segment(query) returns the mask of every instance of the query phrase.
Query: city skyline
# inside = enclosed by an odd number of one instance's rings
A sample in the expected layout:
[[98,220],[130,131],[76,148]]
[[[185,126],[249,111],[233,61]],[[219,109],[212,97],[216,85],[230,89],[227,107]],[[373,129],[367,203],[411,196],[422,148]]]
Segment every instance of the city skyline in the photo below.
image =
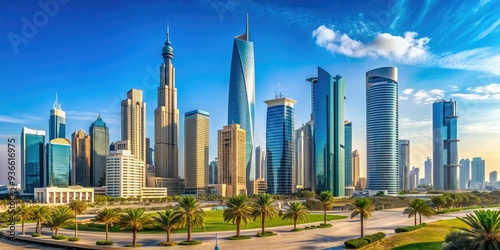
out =
[[[216,138],[216,131],[226,124],[227,86],[229,75],[232,38],[243,31],[245,14],[249,13],[252,26],[252,39],[255,47],[256,95],[255,146],[265,145],[265,106],[262,102],[278,91],[298,101],[295,111],[297,127],[309,120],[310,102],[305,94],[311,91],[303,79],[315,73],[317,65],[346,78],[346,104],[345,119],[353,122],[353,150],[358,149],[360,153],[362,176],[366,176],[366,161],[364,100],[363,85],[364,71],[383,66],[395,66],[399,68],[400,138],[410,139],[412,146],[411,162],[422,162],[431,155],[431,101],[452,98],[457,101],[459,117],[459,158],[481,157],[487,161],[486,172],[493,171],[500,160],[498,148],[490,137],[499,135],[500,127],[496,124],[500,74],[498,57],[494,57],[498,43],[494,38],[498,31],[491,16],[498,3],[463,3],[450,6],[450,10],[473,9],[452,27],[430,27],[424,16],[438,13],[439,4],[421,5],[398,4],[377,8],[361,3],[361,9],[347,8],[347,16],[355,18],[350,21],[327,16],[324,12],[338,6],[328,3],[274,4],[275,16],[265,12],[266,5],[249,1],[221,11],[206,3],[192,4],[172,3],[171,9],[161,3],[154,9],[145,5],[126,3],[119,7],[106,1],[102,4],[118,7],[107,19],[102,9],[88,20],[72,16],[91,7],[83,3],[71,2],[60,7],[59,12],[42,27],[37,27],[37,32],[28,42],[13,46],[11,40],[3,38],[0,52],[10,63],[0,69],[5,77],[6,86],[5,106],[0,109],[0,137],[20,139],[20,132],[23,126],[49,133],[47,111],[51,106],[56,92],[66,114],[66,131],[87,129],[100,113],[109,126],[110,141],[118,141],[120,136],[120,119],[119,104],[128,90],[136,87],[144,91],[144,101],[149,104],[146,111],[147,137],[153,138],[154,124],[153,113],[157,97],[159,49],[165,38],[166,19],[170,20],[170,26],[177,57],[176,62],[180,112],[201,108],[211,112],[211,138]],[[408,60],[395,51],[384,51],[378,48],[359,47],[364,54],[355,54],[330,49],[344,46],[336,37],[343,34],[362,47],[378,39],[396,42],[409,42],[403,54]],[[34,5],[21,5],[4,15],[7,21],[1,24],[1,32],[8,38],[11,33],[22,35],[23,15],[29,19],[43,8]],[[454,32],[446,33],[445,29],[456,30],[472,20],[478,21],[480,16],[490,17],[475,25],[476,30],[469,29],[456,36],[453,49],[446,48],[446,39],[453,39]],[[392,19],[386,26],[372,14],[371,10],[389,10]],[[417,60],[409,52],[418,52],[434,57],[435,61]],[[288,24],[291,18],[285,14],[287,9],[303,18]],[[133,14],[132,7],[137,7],[137,13],[146,13],[152,17],[146,22],[140,20],[141,14]],[[26,71],[26,61],[44,61]],[[189,13],[191,7],[200,15],[185,17],[182,13]],[[4,138],[1,142],[0,153],[5,154],[6,142]],[[409,22],[405,14],[418,17],[415,23]],[[58,40],[66,46],[49,46],[54,40]],[[68,27],[77,27],[81,32],[66,32]],[[479,55],[484,55],[488,64],[477,61]],[[216,158],[217,150],[210,150],[210,160]],[[191,39],[194,33],[210,39]],[[460,12],[448,15],[450,23]],[[313,21],[305,21],[307,15],[317,16]],[[210,148],[215,149],[217,141],[211,139]],[[458,62],[470,62],[470,66],[461,66]],[[297,52],[306,53],[307,57],[297,56]],[[416,34],[403,35],[409,31],[420,33]],[[94,87],[100,87],[99,93],[95,92]],[[198,74],[189,74],[194,68]],[[123,13],[132,16],[128,20]],[[184,166],[182,158],[178,166]]]

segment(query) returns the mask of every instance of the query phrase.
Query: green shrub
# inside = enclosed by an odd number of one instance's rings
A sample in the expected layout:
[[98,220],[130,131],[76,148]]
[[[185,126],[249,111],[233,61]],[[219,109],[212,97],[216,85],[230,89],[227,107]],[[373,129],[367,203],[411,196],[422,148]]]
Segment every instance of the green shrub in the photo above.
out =
[[331,224],[326,224],[322,223],[317,227],[320,228],[328,228],[334,226]]
[[251,239],[251,236],[245,235],[242,235],[238,236],[231,236],[230,235],[229,240],[238,240]]
[[419,229],[426,226],[426,223],[422,223],[422,224],[415,226],[404,227],[400,228],[396,228],[395,231],[397,233],[408,232]]
[[346,248],[355,249],[357,249],[365,246],[369,244],[368,241],[367,241],[363,239],[351,239],[346,241],[345,240],[344,244]]
[[308,230],[310,230],[310,228],[311,227],[307,226],[303,229]]
[[304,230],[301,228],[296,228],[289,231],[295,232],[298,232]]
[[260,237],[264,237],[273,236],[277,235],[277,234],[270,231],[266,231],[263,235],[261,232],[257,233],[257,236]]
[[130,244],[126,244],[125,247],[140,247],[143,245],[141,244],[134,244],[136,245]]
[[39,233],[32,233],[31,236],[34,237],[41,237]]
[[96,241],[96,245],[112,245],[114,244],[113,241],[98,240],[100,241]]
[[174,246],[178,244],[175,242],[171,242],[163,241],[165,242],[161,242],[157,245],[160,246]]
[[313,225],[314,226],[310,226],[310,229],[316,229],[317,227]]
[[68,240],[69,241],[75,242],[80,240],[80,238],[76,237],[69,237]]
[[66,236],[59,235],[55,236],[56,235],[52,236],[52,239],[57,240],[65,240],[69,238]]
[[190,240],[192,241],[182,241],[178,244],[181,245],[197,245],[202,244],[202,241],[194,240]]

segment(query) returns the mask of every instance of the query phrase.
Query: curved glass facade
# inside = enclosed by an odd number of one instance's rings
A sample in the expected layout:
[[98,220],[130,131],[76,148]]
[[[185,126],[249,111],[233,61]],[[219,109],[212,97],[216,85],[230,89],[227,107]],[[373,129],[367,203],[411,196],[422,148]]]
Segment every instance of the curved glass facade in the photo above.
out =
[[288,194],[294,191],[295,182],[294,178],[295,160],[295,139],[294,116],[294,110],[293,105],[295,101],[288,98],[281,98],[267,101],[268,106],[266,124],[266,146],[267,176],[267,192],[271,194]]
[[48,181],[47,186],[63,187],[68,187],[70,183],[69,181],[70,175],[70,165],[71,157],[70,159],[71,148],[69,140],[61,138],[56,139],[52,140],[47,144],[48,150],[48,168],[47,166]]
[[254,61],[254,56],[253,43],[249,41],[248,20],[247,21],[247,30],[245,34],[235,37],[233,47],[230,77],[228,105],[228,124],[240,124],[241,128],[246,131],[246,167],[247,185],[249,181],[255,179],[254,145],[254,136],[255,96],[255,84]]
[[398,162],[398,89],[397,68],[393,67],[385,67],[372,70],[366,73],[366,112],[367,160],[367,189],[374,190],[387,190],[389,194],[394,195],[398,194]]
[[22,193],[34,193],[34,188],[38,188],[43,187],[44,183],[43,175],[44,163],[44,151],[45,135],[45,131],[35,130],[27,128],[23,128],[21,138],[21,157]]

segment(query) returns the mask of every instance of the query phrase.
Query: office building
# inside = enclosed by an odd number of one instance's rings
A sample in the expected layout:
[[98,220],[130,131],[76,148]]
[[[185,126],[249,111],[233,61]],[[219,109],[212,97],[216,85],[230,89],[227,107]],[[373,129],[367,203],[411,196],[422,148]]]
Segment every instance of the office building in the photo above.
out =
[[89,128],[90,140],[90,163],[91,169],[90,176],[91,186],[96,187],[100,187],[105,186],[106,158],[109,153],[108,144],[109,146],[109,130],[99,114],[99,115],[95,122],[93,122]]
[[249,193],[250,194],[258,194],[267,193],[267,184],[266,180],[262,179],[254,179],[256,180],[252,180],[250,185],[252,188]]
[[409,189],[405,189],[408,190],[414,190],[418,187],[420,178],[419,175],[419,168],[417,168],[413,167],[409,173]]
[[460,167],[459,172],[459,176],[460,190],[465,190],[469,189],[469,182],[471,178],[471,170],[470,161],[467,157],[467,159],[462,159],[459,161]]
[[408,140],[401,140],[400,138],[399,143],[399,190],[410,190],[410,186],[409,182],[410,176],[410,141]]
[[361,190],[366,189],[367,185],[367,181],[366,177],[360,177],[358,181],[358,187],[357,185],[358,190]]
[[143,186],[145,174],[144,162],[138,159],[133,155],[132,155],[130,150],[119,150],[115,151],[112,151],[107,158],[106,175],[106,185],[107,189],[106,192],[108,196],[126,198],[133,197],[137,197],[141,195],[141,189]]
[[91,140],[90,136],[86,134],[83,130],[79,130],[74,132],[71,136],[71,145],[72,155],[71,153],[72,160],[71,181],[71,185],[77,185],[87,187],[91,186],[91,150],[90,148]]
[[34,197],[34,201],[46,204],[68,204],[76,200],[84,201],[89,202],[94,202],[94,190],[93,188],[78,186],[70,186],[65,188],[55,187],[51,187],[35,188]]
[[387,190],[389,195],[398,195],[399,181],[398,170],[399,166],[398,157],[398,140],[399,136],[398,131],[398,69],[394,67],[382,67],[366,72],[366,120],[367,166],[367,189],[372,190]]
[[21,134],[21,148],[20,152],[21,158],[21,192],[24,194],[33,194],[35,188],[39,188],[44,186],[45,181],[44,177],[46,176],[44,165],[45,167],[45,135],[46,137],[45,131],[39,130],[35,130],[24,127]]
[[474,157],[471,162],[471,174],[472,172],[471,178],[471,182],[477,183],[481,183],[485,181],[485,160],[481,159],[481,157]]
[[459,172],[458,151],[458,143],[457,132],[458,128],[457,121],[458,117],[456,113],[456,101],[451,101],[439,100],[434,103],[432,108],[433,112],[432,126],[433,130],[433,184],[434,190],[459,190]]
[[218,131],[218,170],[219,174],[218,178],[219,184],[226,184],[226,193],[222,196],[229,197],[239,194],[247,194],[246,173],[246,137],[245,130],[241,128],[239,124],[231,124]]
[[497,178],[497,171],[493,171],[489,173],[489,180],[490,186],[496,187],[494,186],[496,186]]
[[57,138],[50,141],[47,145],[47,153],[48,157],[47,166],[47,173],[46,177],[47,183],[43,186],[58,187],[68,187],[70,183],[71,147],[71,143],[68,139],[62,138]]
[[309,122],[305,124],[300,128],[302,136],[302,148],[303,152],[301,153],[302,157],[303,171],[304,175],[303,176],[303,188],[308,189],[314,190],[315,185],[314,152],[314,144],[313,125],[313,121],[309,121]]
[[295,130],[295,171],[294,169],[295,177],[295,191],[297,191],[304,188],[304,131],[300,128]]
[[246,131],[246,182],[249,186],[251,180],[255,179],[254,139],[255,117],[255,78],[253,42],[250,41],[249,21],[247,16],[246,29],[245,33],[234,38],[229,85],[228,110],[228,117],[227,124],[240,124],[241,128]]
[[433,175],[432,166],[432,161],[430,157],[427,157],[426,161],[424,163],[425,179],[424,184],[427,185],[432,185],[433,181],[432,180],[432,173]]
[[196,110],[185,113],[184,125],[184,162],[186,193],[193,194],[205,193],[205,189],[208,185],[209,143],[209,124],[210,118],[208,112],[200,110]]
[[264,165],[265,161],[265,155],[264,150],[261,146],[257,146],[255,150],[255,155],[256,173],[255,175],[256,179],[264,178],[265,174],[264,173],[266,170],[266,166]]
[[266,140],[267,186],[267,192],[271,194],[288,194],[295,192],[295,181],[294,177],[295,163],[295,140],[294,117],[294,105],[296,101],[292,99],[284,97],[276,97],[275,99],[264,101],[267,105],[266,132]]
[[175,85],[175,69],[172,62],[174,56],[173,51],[169,37],[169,31],[167,26],[167,38],[162,51],[163,62],[160,67],[160,85],[158,88],[158,106],[155,110],[155,133],[154,160],[156,176],[164,178],[179,178],[178,154],[179,126],[179,111],[177,107],[177,89]]
[[50,141],[56,138],[65,138],[66,126],[66,117],[65,113],[61,108],[61,104],[58,103],[58,98],[56,92],[56,99],[53,106],[52,110],[50,111],[49,126],[49,141]]
[[146,164],[151,165],[153,165],[153,154],[154,150],[151,146],[151,142],[150,138],[146,138]]
[[215,158],[215,160],[210,162],[209,167],[209,184],[218,184],[218,158]]
[[358,181],[359,183],[360,173],[360,158],[358,150],[357,149],[352,152],[352,170],[353,174],[352,177],[352,182],[355,187],[357,187],[359,186]]
[[344,122],[345,130],[345,142],[344,144],[345,158],[344,162],[345,166],[345,186],[352,186],[356,184],[352,181],[353,174],[352,163],[352,122],[346,121]]

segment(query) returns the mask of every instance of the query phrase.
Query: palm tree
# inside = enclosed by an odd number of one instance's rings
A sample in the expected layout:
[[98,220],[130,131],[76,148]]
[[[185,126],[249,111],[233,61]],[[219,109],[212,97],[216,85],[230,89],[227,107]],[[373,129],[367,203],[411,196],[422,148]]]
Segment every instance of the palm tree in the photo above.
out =
[[334,203],[334,198],[330,191],[325,191],[321,192],[318,198],[321,203],[323,204],[324,212],[324,224],[326,224],[326,215],[327,209],[332,207]]
[[69,208],[74,212],[75,220],[75,234],[74,236],[76,239],[77,235],[78,227],[78,223],[77,218],[78,214],[82,214],[87,208],[87,204],[83,201],[79,200],[74,200],[69,204]]
[[121,215],[121,217],[118,223],[120,227],[120,229],[131,229],[133,232],[133,241],[132,245],[136,247],[137,232],[143,229],[143,227],[154,224],[154,222],[151,217],[150,215],[144,213],[144,210],[139,208],[140,209],[128,209],[126,210],[126,214]]
[[430,217],[435,214],[436,214],[436,211],[426,202],[422,200],[422,204],[420,205],[418,213],[419,215],[419,224],[422,224],[422,216],[429,218]]
[[266,233],[265,232],[265,225],[266,217],[270,219],[271,219],[277,216],[278,214],[273,203],[274,201],[271,195],[266,193],[261,193],[263,194],[258,194],[253,200],[252,204],[253,208],[252,216],[254,220],[258,218],[259,217],[261,217],[262,221],[261,222],[262,234]]
[[109,225],[113,226],[113,224],[118,222],[120,218],[120,216],[115,210],[108,208],[106,208],[102,210],[96,215],[95,221],[100,222],[105,224],[106,236],[106,241],[109,241],[109,233],[108,229]]
[[54,237],[54,232],[56,237],[58,234],[58,230],[64,226],[65,226],[70,223],[71,223],[72,219],[74,218],[69,207],[65,206],[60,206],[46,217],[46,221],[42,224],[45,226],[50,227]]
[[30,207],[24,204],[21,205],[16,208],[16,216],[20,218],[22,225],[22,235],[25,235],[25,231],[24,224],[25,220],[31,218],[29,217],[33,216],[33,212],[32,207]]
[[351,214],[351,219],[359,215],[360,215],[361,227],[361,237],[363,237],[364,233],[364,219],[368,219],[374,215],[375,209],[371,199],[369,198],[358,198],[360,199],[356,199],[354,203],[352,203],[354,210]]
[[178,212],[181,222],[182,227],[187,226],[187,232],[188,234],[187,241],[192,241],[191,235],[192,227],[204,227],[205,223],[206,214],[201,208],[201,207],[198,203],[197,199],[193,196],[186,196],[182,197],[178,200],[179,204],[177,214]]
[[44,206],[37,205],[32,208],[33,212],[33,216],[32,218],[37,221],[35,232],[36,233],[40,233],[43,222],[47,217],[50,213],[50,209],[48,207]]
[[421,216],[429,217],[434,214],[435,214],[435,210],[430,207],[427,203],[426,201],[417,198],[413,200],[408,203],[408,207],[404,209],[403,214],[408,214],[408,218],[414,217],[414,224],[416,227],[417,223],[417,214],[419,215],[420,219],[420,225],[421,223]]
[[168,209],[163,212],[157,212],[157,213],[159,217],[154,217],[154,219],[161,228],[166,231],[167,235],[167,242],[170,242],[170,230],[175,229],[180,226],[180,220],[179,215],[174,212],[173,210]]
[[236,237],[240,237],[240,226],[242,221],[247,225],[252,215],[252,208],[249,201],[248,196],[241,194],[229,198],[226,209],[225,209],[223,214],[224,222],[232,221],[233,225],[236,221],[237,230],[236,233]]
[[289,207],[286,212],[283,216],[282,219],[284,219],[288,220],[293,219],[294,221],[294,229],[296,229],[296,224],[297,220],[299,220],[303,223],[305,221],[309,219],[307,215],[309,214],[307,207],[303,202],[290,202],[288,205]]
[[463,218],[456,218],[466,223],[470,228],[462,228],[462,231],[460,231],[469,241],[470,246],[466,249],[500,249],[500,211],[488,210],[475,210],[473,214],[468,214]]

